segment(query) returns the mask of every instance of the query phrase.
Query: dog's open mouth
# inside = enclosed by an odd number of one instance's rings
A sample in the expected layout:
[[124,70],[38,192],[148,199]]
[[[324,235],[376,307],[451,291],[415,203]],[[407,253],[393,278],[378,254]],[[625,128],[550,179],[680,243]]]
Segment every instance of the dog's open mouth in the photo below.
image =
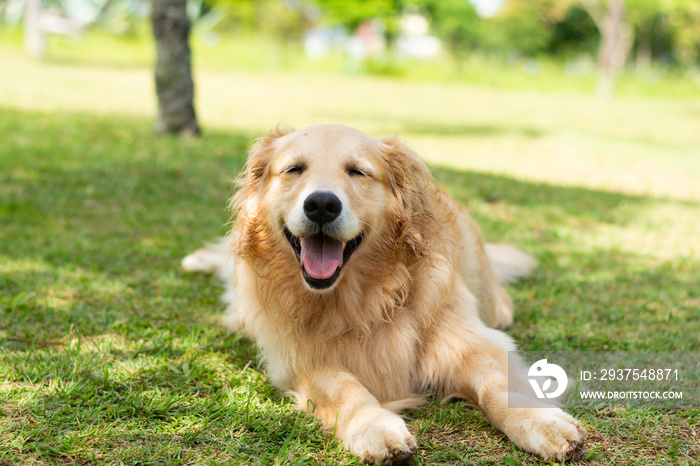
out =
[[286,237],[293,249],[301,265],[303,277],[310,287],[320,290],[330,288],[336,281],[343,265],[357,249],[364,236],[360,234],[348,242],[342,242],[323,233],[319,233],[303,238],[297,238],[285,227],[284,232]]

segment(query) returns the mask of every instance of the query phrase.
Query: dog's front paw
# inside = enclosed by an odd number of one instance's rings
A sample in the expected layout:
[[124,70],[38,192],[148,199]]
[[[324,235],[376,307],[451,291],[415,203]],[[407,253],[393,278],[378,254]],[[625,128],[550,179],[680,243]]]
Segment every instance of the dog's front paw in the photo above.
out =
[[539,455],[546,460],[562,461],[576,457],[581,451],[585,437],[585,433],[578,421],[560,409],[556,408],[542,408],[538,409],[521,409],[519,413],[511,419],[510,427],[506,433],[514,443],[525,450]]
[[403,419],[394,413],[379,407],[365,409],[357,413],[348,427],[343,438],[343,442],[348,450],[353,454],[360,457],[364,461],[377,464],[391,464],[408,460],[417,449],[417,445],[415,440],[408,430]]

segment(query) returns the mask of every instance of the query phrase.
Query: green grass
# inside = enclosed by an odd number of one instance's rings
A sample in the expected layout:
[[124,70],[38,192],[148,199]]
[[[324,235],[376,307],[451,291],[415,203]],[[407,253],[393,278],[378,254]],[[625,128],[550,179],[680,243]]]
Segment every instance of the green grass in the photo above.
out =
[[[252,343],[217,326],[220,287],[212,277],[181,273],[178,260],[193,249],[225,232],[226,201],[251,139],[282,120],[297,126],[318,121],[347,123],[378,135],[398,131],[433,163],[434,174],[450,193],[467,205],[489,239],[513,243],[537,256],[541,264],[533,278],[510,288],[518,307],[515,325],[508,331],[524,350],[700,350],[700,133],[700,103],[696,100],[625,98],[603,106],[577,94],[547,94],[370,78],[215,69],[198,72],[198,104],[206,135],[197,141],[154,137],[152,130],[153,102],[150,71],[137,63],[128,66],[32,61],[0,46],[0,302],[0,464],[250,464],[356,464],[313,418],[299,414],[266,380]],[[575,412],[589,431],[587,464],[694,464],[700,455],[699,411],[613,410]],[[420,449],[413,464],[540,464],[536,458],[518,450],[463,401],[444,405],[434,402],[407,414],[410,430],[418,435]]]

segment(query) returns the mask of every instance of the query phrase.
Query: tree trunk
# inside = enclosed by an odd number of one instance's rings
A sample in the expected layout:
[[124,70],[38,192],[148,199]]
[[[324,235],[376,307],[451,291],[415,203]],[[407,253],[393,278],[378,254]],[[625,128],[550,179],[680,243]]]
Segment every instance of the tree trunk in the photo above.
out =
[[191,71],[191,56],[189,42],[190,23],[186,11],[186,0],[154,0],[152,16],[153,30],[156,42],[157,58],[155,73],[156,88],[159,104],[158,118],[155,130],[160,134],[179,134],[193,136],[198,135],[200,131],[193,104],[194,88]]
[[30,55],[34,57],[42,57],[46,50],[46,33],[41,27],[40,19],[42,14],[43,4],[43,0],[26,0],[24,14],[24,32],[25,48]]
[[601,41],[598,52],[598,92],[600,97],[608,98],[612,93],[616,79],[623,69],[627,59],[633,40],[633,34],[625,19],[625,0],[610,0],[607,9],[594,0],[584,0],[583,5],[593,19],[600,33]]

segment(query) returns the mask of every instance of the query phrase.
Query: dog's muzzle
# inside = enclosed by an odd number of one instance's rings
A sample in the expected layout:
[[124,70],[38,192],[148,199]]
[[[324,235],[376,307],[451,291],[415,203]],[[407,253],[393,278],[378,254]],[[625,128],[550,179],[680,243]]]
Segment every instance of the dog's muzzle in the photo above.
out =
[[317,190],[308,195],[303,204],[303,208],[307,231],[298,237],[285,227],[284,232],[300,263],[303,277],[307,284],[313,289],[322,290],[332,287],[338,278],[342,267],[356,250],[362,240],[362,233],[347,242],[337,238],[343,234],[338,232],[343,206],[342,202],[337,195],[329,191]]

